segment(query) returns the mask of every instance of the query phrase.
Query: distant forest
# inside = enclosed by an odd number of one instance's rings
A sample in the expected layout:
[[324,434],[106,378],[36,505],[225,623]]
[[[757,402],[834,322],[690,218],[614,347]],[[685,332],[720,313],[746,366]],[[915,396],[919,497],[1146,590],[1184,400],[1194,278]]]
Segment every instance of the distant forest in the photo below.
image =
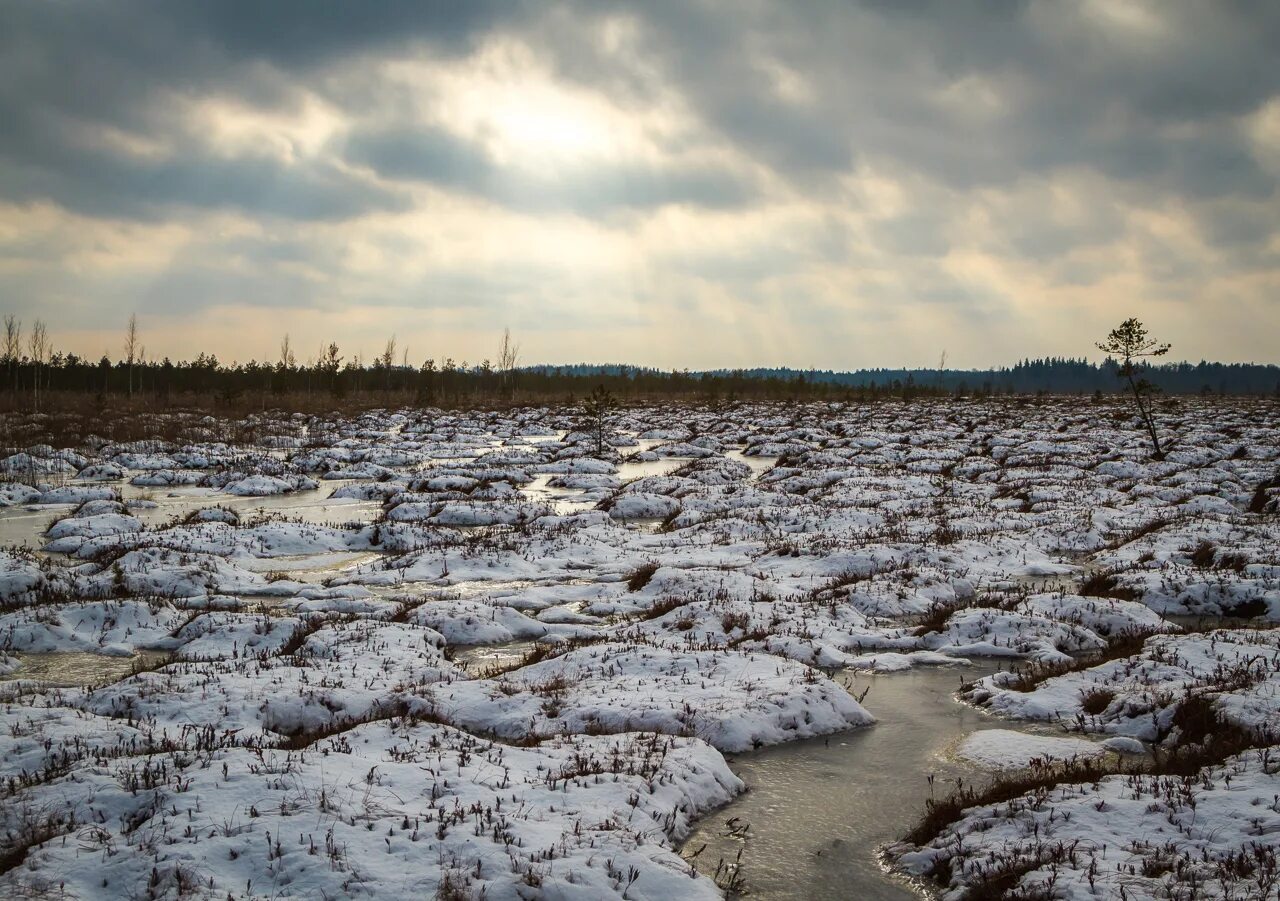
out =
[[[1046,358],[1024,360],[1012,366],[980,370],[934,369],[861,369],[845,371],[772,368],[726,369],[680,373],[688,378],[732,381],[751,379],[784,384],[803,383],[874,392],[899,392],[908,387],[920,392],[971,395],[1055,393],[1072,394],[1119,391],[1121,386],[1117,378],[1118,364],[1111,358],[1097,365],[1084,359]],[[1202,361],[1195,364],[1185,362],[1143,367],[1144,377],[1168,394],[1280,395],[1280,366],[1269,364],[1227,364]],[[570,366],[532,366],[533,371],[557,375],[629,377],[635,379],[650,375],[662,375],[661,371],[622,365],[577,364]]]
[[[700,371],[673,371],[622,365],[545,365],[499,368],[486,361],[477,365],[429,360],[417,367],[387,352],[371,361],[345,360],[336,345],[330,345],[317,361],[300,363],[287,352],[279,363],[225,363],[204,353],[193,361],[89,359],[59,352],[0,355],[0,404],[10,409],[49,410],[69,401],[208,404],[249,409],[273,406],[301,409],[343,405],[428,404],[447,406],[519,403],[560,403],[583,398],[600,385],[621,402],[670,399],[705,401],[792,399],[844,400],[1051,393],[1056,394],[1110,394],[1123,389],[1114,360],[1098,364],[1072,359],[1025,360],[1011,367],[982,370],[921,369],[799,370],[782,368]],[[1280,395],[1280,365],[1201,363],[1166,364],[1142,369],[1145,376],[1168,394]]]

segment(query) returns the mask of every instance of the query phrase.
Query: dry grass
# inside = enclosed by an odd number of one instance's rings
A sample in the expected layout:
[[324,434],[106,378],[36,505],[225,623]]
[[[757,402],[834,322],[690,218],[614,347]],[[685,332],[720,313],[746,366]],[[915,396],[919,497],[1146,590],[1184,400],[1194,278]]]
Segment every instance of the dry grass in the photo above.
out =
[[640,591],[647,586],[659,568],[659,563],[651,561],[643,564],[632,570],[627,579],[627,591],[632,592]]

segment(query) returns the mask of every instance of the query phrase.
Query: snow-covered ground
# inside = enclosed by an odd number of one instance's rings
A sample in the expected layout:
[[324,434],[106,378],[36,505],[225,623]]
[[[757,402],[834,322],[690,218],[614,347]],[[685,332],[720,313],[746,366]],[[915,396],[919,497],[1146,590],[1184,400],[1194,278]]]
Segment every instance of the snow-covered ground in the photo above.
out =
[[[1280,705],[1280,524],[1277,520],[1280,412],[1274,403],[1172,401],[1160,414],[1171,452],[1156,463],[1122,406],[1046,399],[618,410],[602,455],[570,409],[373,411],[350,417],[257,416],[238,426],[257,443],[151,441],[21,449],[0,466],[50,480],[0,485],[0,842],[0,892],[125,898],[189,893],[221,897],[716,897],[715,861],[694,867],[676,852],[692,821],[743,790],[724,754],[877,725],[833,675],[838,670],[889,673],[986,657],[1025,667],[977,680],[962,695],[1009,721],[960,742],[955,757],[997,773],[1140,765],[1230,732],[1235,757],[1174,788],[1169,775],[1118,777],[1040,789],[961,813],[926,841],[894,851],[902,865],[961,894],[1007,863],[1009,886],[1052,884],[1058,894],[1154,896],[1190,873],[1209,896],[1240,897],[1274,844],[1266,816],[1280,785],[1265,754]],[[1222,819],[1249,814],[1261,825],[1213,828],[1194,817],[1195,803]]]
[[1249,751],[1191,775],[1113,775],[1080,783],[1039,789],[1001,803],[973,807],[924,848],[906,851],[900,861],[913,872],[943,874],[944,898],[965,898],[984,890],[996,892],[981,897],[1088,899],[1107,897],[1135,899],[1197,898],[1274,899],[1278,888],[1276,835],[1280,832],[1280,805],[1276,790],[1280,775],[1280,757],[1275,748]]

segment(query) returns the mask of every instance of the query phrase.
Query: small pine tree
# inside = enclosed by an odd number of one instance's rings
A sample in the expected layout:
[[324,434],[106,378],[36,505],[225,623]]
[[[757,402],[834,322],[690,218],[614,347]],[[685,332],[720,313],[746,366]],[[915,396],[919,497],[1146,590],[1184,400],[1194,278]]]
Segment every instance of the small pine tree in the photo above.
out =
[[584,422],[582,428],[594,439],[596,456],[603,456],[608,429],[608,423],[611,412],[617,405],[616,399],[603,384],[597,386],[583,403]]
[[1159,392],[1158,387],[1139,375],[1136,363],[1140,358],[1164,356],[1170,349],[1172,345],[1151,339],[1142,323],[1135,318],[1129,318],[1110,332],[1106,341],[1097,343],[1099,349],[1120,359],[1118,377],[1127,381],[1140,417],[1152,439],[1154,460],[1163,460],[1164,456],[1152,410],[1151,396]]

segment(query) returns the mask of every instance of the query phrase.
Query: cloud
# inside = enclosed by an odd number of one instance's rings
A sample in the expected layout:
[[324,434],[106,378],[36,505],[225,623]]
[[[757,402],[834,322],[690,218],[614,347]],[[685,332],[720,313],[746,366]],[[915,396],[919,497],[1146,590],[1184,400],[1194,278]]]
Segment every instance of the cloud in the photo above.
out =
[[11,202],[51,200],[72,211],[115,218],[164,218],[185,207],[235,210],[288,219],[347,219],[374,209],[395,210],[406,208],[407,198],[324,159],[289,164],[265,155],[242,155],[232,159],[213,157],[195,149],[163,159],[145,159],[69,144],[48,146],[21,158],[10,156],[0,168],[0,193]]
[[[1280,178],[1280,6],[1254,3],[1168,3],[1157,0],[962,0],[648,3],[388,2],[358,5],[326,0],[64,3],[11,0],[0,13],[0,288],[24,314],[39,310],[85,347],[97,348],[94,330],[136,308],[174,324],[165,340],[186,341],[177,323],[261,310],[265,354],[275,327],[376,338],[388,313],[457,344],[456,357],[484,355],[482,334],[509,320],[547,337],[536,349],[548,360],[605,354],[690,366],[761,362],[824,365],[927,363],[945,341],[961,364],[1088,350],[1093,332],[1119,314],[1173,313],[1188,354],[1238,359],[1275,354],[1259,336],[1280,327],[1280,217],[1275,216]],[[1029,348],[999,322],[1019,325],[1044,345]],[[711,328],[726,346],[714,352],[701,337]],[[854,335],[839,317],[853,317],[871,333]]]
[[684,203],[712,207],[740,206],[752,198],[753,188],[747,181],[733,173],[707,165],[665,165],[623,160],[589,161],[584,164],[502,165],[491,158],[486,148],[440,128],[424,127],[408,128],[399,127],[357,131],[346,142],[344,158],[351,163],[367,166],[386,179],[426,181],[440,187],[462,191],[511,209],[534,212],[572,212],[584,215],[604,215],[615,209],[633,209]]
[[[1074,166],[1097,168],[1117,178],[1161,182],[1162,189],[1195,194],[1275,190],[1275,180],[1265,181],[1232,118],[1248,114],[1280,92],[1280,69],[1272,61],[1280,38],[1280,9],[1250,4],[1200,6],[1123,1],[1109,4],[939,2],[903,4],[761,4],[726,14],[722,7],[704,4],[647,5],[632,63],[650,65],[655,58],[709,125],[796,178],[816,172],[839,173],[862,160],[879,166],[891,161],[955,187],[1015,181],[1026,174]],[[1119,27],[1104,11],[1123,6],[1144,10],[1158,25],[1153,34]],[[807,89],[799,102],[778,92],[774,73],[780,68],[802,74]],[[567,68],[584,81],[606,80],[617,59],[609,57]]]

